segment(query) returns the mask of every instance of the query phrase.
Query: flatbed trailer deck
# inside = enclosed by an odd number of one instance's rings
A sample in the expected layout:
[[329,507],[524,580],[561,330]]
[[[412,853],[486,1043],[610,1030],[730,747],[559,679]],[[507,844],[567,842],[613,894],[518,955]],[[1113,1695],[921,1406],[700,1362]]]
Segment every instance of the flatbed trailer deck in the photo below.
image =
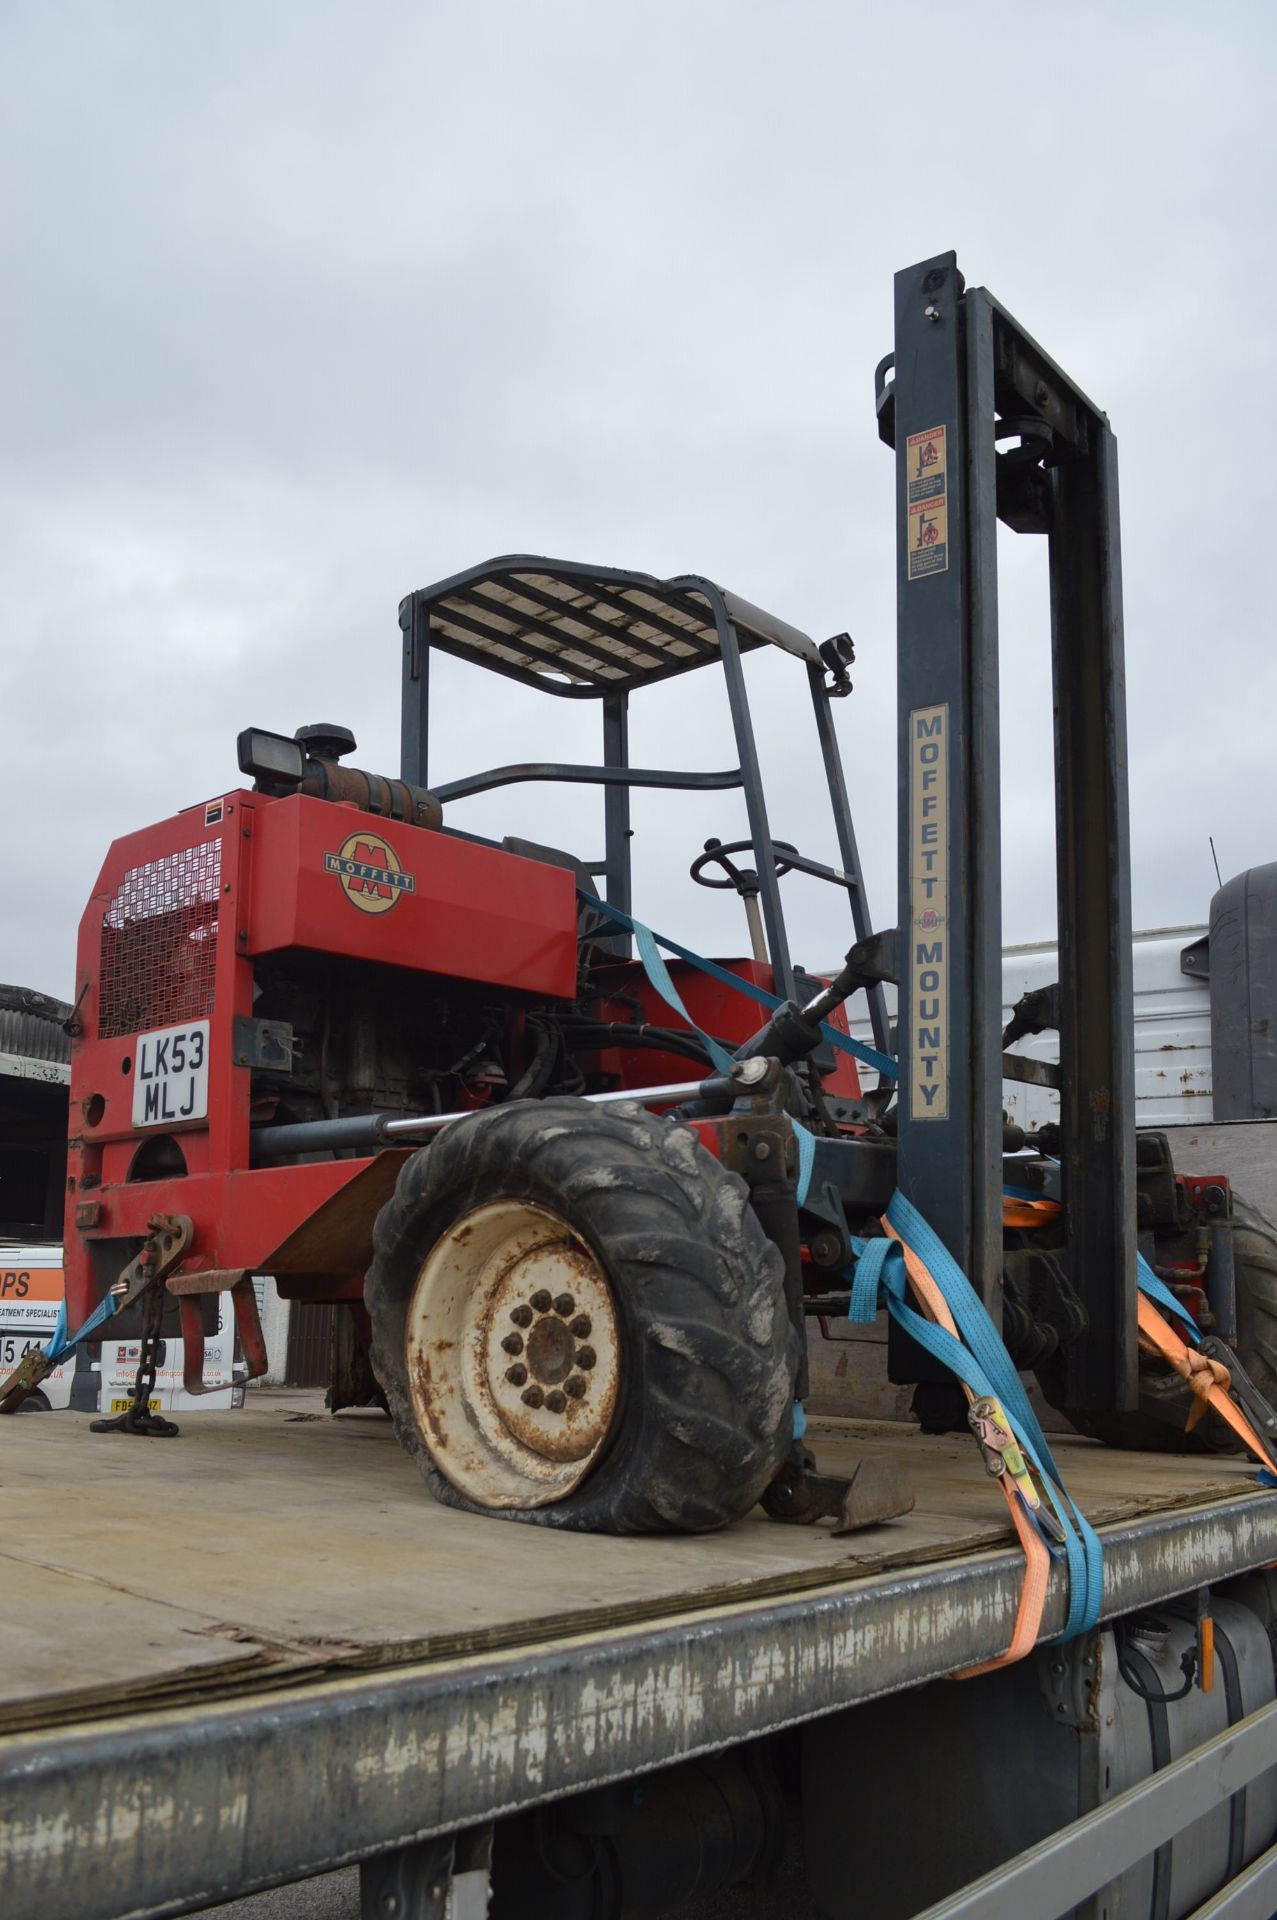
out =
[[[281,1401],[236,1417],[190,1415],[177,1447],[85,1434],[85,1416],[0,1422],[5,1657],[0,1682],[0,1842],[6,1914],[74,1914],[88,1920],[177,1912],[686,1758],[926,1681],[999,1654],[1009,1640],[1024,1566],[995,1486],[982,1475],[970,1440],[875,1423],[816,1422],[811,1439],[821,1468],[847,1471],[857,1455],[888,1450],[904,1460],[918,1490],[914,1514],[849,1537],[750,1517],[716,1536],[600,1539],[448,1511],[429,1500],[381,1415],[303,1416]],[[1277,1498],[1241,1459],[1122,1453],[1068,1438],[1059,1447],[1070,1490],[1103,1532],[1108,1619],[1277,1560]],[[1043,1624],[1047,1636],[1063,1625],[1064,1580],[1056,1571]]]

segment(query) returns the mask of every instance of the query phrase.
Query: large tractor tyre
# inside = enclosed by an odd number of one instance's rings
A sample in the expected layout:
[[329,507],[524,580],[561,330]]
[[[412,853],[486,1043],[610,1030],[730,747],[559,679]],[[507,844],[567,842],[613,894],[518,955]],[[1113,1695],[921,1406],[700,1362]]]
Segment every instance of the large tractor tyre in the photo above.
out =
[[[1242,1444],[1227,1423],[1209,1409],[1190,1433],[1184,1428],[1195,1399],[1185,1382],[1159,1359],[1140,1354],[1140,1407],[1128,1413],[1068,1412],[1077,1429],[1108,1444],[1133,1450],[1237,1452]],[[1250,1378],[1268,1400],[1277,1405],[1277,1228],[1256,1208],[1233,1195],[1235,1282],[1239,1357]]]
[[372,1359],[400,1439],[437,1499],[455,1507],[561,1528],[607,1533],[713,1530],[748,1512],[772,1480],[790,1444],[798,1344],[785,1307],[782,1259],[750,1209],[746,1185],[702,1148],[693,1130],[625,1102],[602,1109],[577,1098],[518,1102],[454,1123],[404,1165],[393,1196],[377,1218],[365,1296],[373,1331]]

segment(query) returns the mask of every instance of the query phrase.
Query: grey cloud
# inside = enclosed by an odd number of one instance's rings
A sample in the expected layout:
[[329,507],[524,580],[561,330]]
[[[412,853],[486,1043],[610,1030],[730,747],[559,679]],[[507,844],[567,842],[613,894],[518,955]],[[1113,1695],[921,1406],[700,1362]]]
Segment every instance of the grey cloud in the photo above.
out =
[[[10,6],[0,42],[0,180],[5,284],[0,429],[2,763],[0,977],[67,992],[77,918],[108,839],[232,783],[237,728],[344,717],[369,764],[394,767],[398,728],[396,601],[406,591],[491,553],[520,548],[717,577],[819,635],[849,626],[858,638],[857,693],[838,716],[873,905],[891,918],[894,887],[894,569],[890,462],[873,429],[871,368],[890,343],[892,271],[950,244],[1109,411],[1121,439],[1136,921],[1200,918],[1212,887],[1207,831],[1234,870],[1274,855],[1267,477],[1273,433],[1270,74],[1277,28],[1261,6],[1074,7],[1067,16],[1004,5],[564,4],[96,4]],[[1008,938],[1050,932],[1047,626],[1042,552],[1007,535],[1002,596]],[[742,940],[734,906],[688,887],[682,873],[706,834],[740,827],[735,801],[636,806],[639,907],[657,924],[724,951]],[[536,750],[590,752],[586,718],[450,669],[440,675],[439,777]],[[777,830],[828,854],[802,674],[761,658],[750,662]],[[645,756],[675,764],[725,753],[721,690],[706,676],[657,693],[633,723]],[[471,802],[476,830],[520,824],[591,851],[602,830],[592,802],[552,794]],[[796,949],[816,962],[844,944],[837,900],[792,884]]]

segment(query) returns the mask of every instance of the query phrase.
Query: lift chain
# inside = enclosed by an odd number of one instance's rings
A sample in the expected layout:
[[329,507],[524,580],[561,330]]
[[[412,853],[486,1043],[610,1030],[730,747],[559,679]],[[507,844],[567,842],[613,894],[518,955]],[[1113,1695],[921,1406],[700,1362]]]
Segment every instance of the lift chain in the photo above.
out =
[[140,1344],[140,1354],[131,1405],[117,1416],[90,1422],[92,1432],[116,1431],[160,1437],[175,1437],[180,1432],[177,1424],[150,1410],[149,1401],[155,1387],[157,1374],[157,1352],[165,1298],[162,1279],[156,1278],[143,1299],[143,1326]]
[[142,1248],[111,1289],[123,1307],[141,1299],[143,1318],[138,1367],[130,1406],[114,1417],[90,1422],[91,1432],[126,1432],[154,1437],[177,1437],[179,1425],[150,1410],[149,1402],[156,1382],[160,1333],[166,1296],[165,1276],[183,1255],[192,1237],[191,1222],[183,1216],[156,1216],[148,1222],[148,1236]]

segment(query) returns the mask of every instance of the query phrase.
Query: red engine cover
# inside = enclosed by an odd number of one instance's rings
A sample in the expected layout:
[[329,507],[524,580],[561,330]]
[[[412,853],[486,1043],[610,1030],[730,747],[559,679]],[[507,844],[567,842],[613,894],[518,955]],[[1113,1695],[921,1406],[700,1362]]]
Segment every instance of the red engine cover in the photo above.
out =
[[541,996],[571,999],[576,992],[576,881],[569,871],[430,830],[384,822],[354,807],[298,795],[259,806],[253,852],[247,952],[254,955],[290,948],[350,956]]

